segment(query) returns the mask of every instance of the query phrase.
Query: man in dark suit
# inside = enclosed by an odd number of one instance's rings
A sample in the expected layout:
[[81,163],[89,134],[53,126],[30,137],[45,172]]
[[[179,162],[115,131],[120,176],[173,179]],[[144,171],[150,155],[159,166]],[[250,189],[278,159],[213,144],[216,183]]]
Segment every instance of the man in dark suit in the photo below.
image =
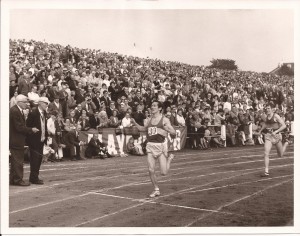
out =
[[34,184],[44,184],[43,180],[39,179],[39,172],[42,161],[43,155],[43,147],[46,142],[47,138],[47,133],[46,110],[50,102],[49,102],[48,98],[44,97],[40,97],[38,103],[38,107],[32,110],[29,114],[26,123],[28,127],[37,127],[39,130],[39,132],[32,134],[28,135],[28,143],[30,151],[30,174],[29,181]]
[[14,185],[23,186],[29,186],[30,184],[23,181],[23,172],[24,152],[24,148],[26,135],[38,132],[39,130],[35,127],[30,128],[25,126],[25,119],[23,109],[26,109],[29,105],[27,97],[21,94],[16,97],[16,102],[17,104],[10,108],[9,121],[10,119],[9,141],[9,145],[11,156],[10,180],[10,184]]
[[96,129],[97,127],[100,123],[100,121],[98,117],[98,111],[95,111],[95,113],[89,117],[89,120],[90,126],[92,129]]
[[81,127],[78,123],[76,126],[76,130],[73,130],[66,133],[64,137],[64,143],[70,151],[71,159],[73,161],[79,160],[83,160],[86,158],[81,157],[80,154],[80,146],[84,144],[84,143],[79,141],[79,132],[81,129]]
[[98,91],[97,90],[96,95],[92,100],[94,103],[96,107],[97,111],[99,111],[100,107],[100,101],[101,103],[100,96],[100,91]]

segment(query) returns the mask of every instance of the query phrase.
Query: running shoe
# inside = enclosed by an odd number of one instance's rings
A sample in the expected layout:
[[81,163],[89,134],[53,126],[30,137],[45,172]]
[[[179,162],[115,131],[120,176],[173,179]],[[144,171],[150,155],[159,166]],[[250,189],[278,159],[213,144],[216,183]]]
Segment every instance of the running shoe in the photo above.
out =
[[261,174],[261,177],[268,177],[270,174],[267,172],[263,172],[265,173]]
[[149,196],[150,198],[154,198],[155,197],[160,196],[160,191],[158,190],[154,190]]

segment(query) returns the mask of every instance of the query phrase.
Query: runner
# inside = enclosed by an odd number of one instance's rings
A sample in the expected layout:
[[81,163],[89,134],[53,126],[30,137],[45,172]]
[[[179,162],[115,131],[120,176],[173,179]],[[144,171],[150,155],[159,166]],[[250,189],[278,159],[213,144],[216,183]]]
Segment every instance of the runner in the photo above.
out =
[[160,191],[158,186],[155,172],[155,168],[156,160],[158,160],[160,165],[160,170],[162,175],[167,175],[168,171],[169,171],[171,162],[175,155],[170,155],[168,158],[168,147],[166,138],[169,132],[173,138],[176,134],[176,130],[171,126],[170,120],[162,115],[162,103],[157,101],[153,101],[151,107],[152,116],[147,123],[143,126],[138,125],[134,119],[132,119],[132,123],[141,131],[147,131],[147,144],[146,148],[147,152],[147,158],[149,171],[149,175],[152,183],[154,187],[154,191],[148,196],[152,198],[160,195]]
[[273,144],[275,144],[277,149],[277,153],[279,157],[282,157],[283,155],[282,134],[281,136],[280,132],[283,131],[286,127],[286,126],[284,122],[280,116],[273,111],[274,107],[274,103],[270,103],[265,106],[267,116],[265,122],[262,127],[261,131],[266,134],[265,135],[265,143],[264,147],[265,151],[264,157],[265,163],[265,170],[264,174],[261,175],[261,177],[265,177],[269,176],[269,155]]

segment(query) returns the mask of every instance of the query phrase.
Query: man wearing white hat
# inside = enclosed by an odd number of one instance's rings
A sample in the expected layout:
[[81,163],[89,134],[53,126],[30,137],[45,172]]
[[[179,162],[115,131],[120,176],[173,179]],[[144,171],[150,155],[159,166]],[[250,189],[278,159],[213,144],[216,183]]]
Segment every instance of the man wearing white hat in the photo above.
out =
[[24,115],[23,110],[27,108],[28,104],[28,98],[24,95],[21,94],[16,96],[16,105],[10,108],[9,121],[10,119],[9,141],[9,145],[11,156],[10,180],[10,184],[20,186],[29,186],[30,184],[23,181],[23,174],[24,152],[24,148],[26,135],[35,133],[39,131],[36,127],[26,127],[25,123],[25,119]]
[[40,131],[36,133],[30,134],[28,139],[28,143],[30,150],[30,174],[29,181],[33,184],[44,184],[43,180],[39,179],[39,172],[42,161],[44,144],[46,143],[47,137],[47,133],[46,110],[50,102],[47,97],[40,97],[38,101],[38,106],[31,111],[28,116],[26,123],[28,127],[37,127]]

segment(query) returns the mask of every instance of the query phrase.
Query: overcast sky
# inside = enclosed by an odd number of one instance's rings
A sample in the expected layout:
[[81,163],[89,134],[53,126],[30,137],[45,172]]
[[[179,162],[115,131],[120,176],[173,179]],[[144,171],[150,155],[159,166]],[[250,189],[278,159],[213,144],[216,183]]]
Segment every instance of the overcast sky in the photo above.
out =
[[277,66],[279,62],[294,62],[294,56],[293,33],[294,29],[293,20],[293,11],[280,9],[266,10],[205,10],[199,9],[189,10],[79,10],[12,10],[10,16],[10,38],[15,39],[20,38],[42,40],[52,43],[69,44],[75,47],[100,49],[104,51],[117,52],[124,54],[178,61],[195,65],[209,65],[212,58],[227,58],[235,60],[240,69],[262,72],[269,72]]

